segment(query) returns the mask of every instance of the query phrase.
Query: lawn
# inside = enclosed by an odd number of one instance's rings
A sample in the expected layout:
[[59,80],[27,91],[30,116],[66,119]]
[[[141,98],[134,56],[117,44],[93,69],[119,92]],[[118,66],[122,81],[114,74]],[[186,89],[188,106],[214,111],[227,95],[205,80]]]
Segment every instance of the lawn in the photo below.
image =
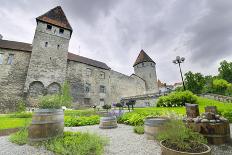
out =
[[0,130],[4,129],[15,128],[23,127],[27,125],[31,122],[31,118],[12,118],[8,116],[1,116],[0,119]]

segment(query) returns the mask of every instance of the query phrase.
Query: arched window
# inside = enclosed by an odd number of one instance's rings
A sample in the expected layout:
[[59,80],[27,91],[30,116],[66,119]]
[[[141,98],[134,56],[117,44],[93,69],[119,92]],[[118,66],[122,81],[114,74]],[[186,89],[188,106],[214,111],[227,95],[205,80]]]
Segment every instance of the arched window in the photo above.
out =
[[32,82],[29,86],[29,96],[34,97],[36,97],[44,95],[44,89],[45,91],[43,83],[39,81],[36,81]]
[[50,94],[55,94],[60,92],[61,87],[59,83],[53,82],[55,83],[51,83],[47,88],[47,93]]

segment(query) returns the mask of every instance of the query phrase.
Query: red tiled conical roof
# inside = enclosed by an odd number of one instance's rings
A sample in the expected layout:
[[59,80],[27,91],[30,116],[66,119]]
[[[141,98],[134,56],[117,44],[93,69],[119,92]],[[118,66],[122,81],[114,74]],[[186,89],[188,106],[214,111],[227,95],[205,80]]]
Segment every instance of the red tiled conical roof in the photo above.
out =
[[44,14],[36,18],[37,20],[45,22],[51,24],[67,29],[72,31],[72,28],[67,19],[65,15],[65,14],[60,6],[58,6],[50,10]]
[[142,49],[139,54],[133,66],[133,67],[138,64],[144,62],[151,62],[155,63],[144,51],[143,49]]

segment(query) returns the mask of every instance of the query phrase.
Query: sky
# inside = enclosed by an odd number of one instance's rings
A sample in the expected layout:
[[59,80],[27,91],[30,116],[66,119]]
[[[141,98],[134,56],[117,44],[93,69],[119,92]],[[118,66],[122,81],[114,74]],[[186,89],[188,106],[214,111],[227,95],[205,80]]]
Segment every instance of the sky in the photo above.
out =
[[163,82],[170,84],[181,81],[178,65],[173,64],[172,61],[178,56],[185,57],[185,62],[181,64],[184,73],[190,71],[195,72],[199,72],[205,75],[216,75],[219,64],[222,60],[232,61],[232,0],[226,0],[154,0],[65,0],[61,1],[57,0],[0,0],[0,33],[5,40],[10,40],[31,43],[35,32],[36,24],[35,18],[43,14],[58,5],[62,7],[73,29],[73,33],[69,46],[69,52],[70,52],[93,59],[104,62],[112,69],[130,76],[133,72],[133,64],[142,48],[156,63],[156,70],[158,78]]

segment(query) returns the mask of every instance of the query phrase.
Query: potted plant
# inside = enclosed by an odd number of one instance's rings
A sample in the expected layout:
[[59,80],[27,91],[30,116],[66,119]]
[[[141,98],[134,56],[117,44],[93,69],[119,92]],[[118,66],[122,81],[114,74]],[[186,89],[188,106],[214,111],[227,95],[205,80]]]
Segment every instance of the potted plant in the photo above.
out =
[[163,130],[158,133],[158,137],[157,137],[160,142],[161,149],[162,153],[162,155],[211,155],[211,149],[207,144],[206,146],[207,141],[202,135],[196,132],[193,132],[191,129],[187,128],[183,122],[179,120],[171,120],[163,125]]
[[69,85],[65,82],[60,93],[58,94],[49,95],[43,96],[39,99],[38,105],[38,109],[36,110],[35,111],[32,117],[32,122],[29,128],[29,134],[28,132],[30,142],[34,142],[49,139],[63,134],[64,124],[64,112],[62,108],[62,106],[64,106],[69,107],[71,104],[72,98],[70,95],[69,90]]
[[99,128],[104,129],[118,128],[117,127],[117,120],[116,116],[112,115],[109,113],[109,109],[111,109],[111,105],[106,104],[102,106],[102,108],[107,110],[107,114],[100,118],[100,123]]

